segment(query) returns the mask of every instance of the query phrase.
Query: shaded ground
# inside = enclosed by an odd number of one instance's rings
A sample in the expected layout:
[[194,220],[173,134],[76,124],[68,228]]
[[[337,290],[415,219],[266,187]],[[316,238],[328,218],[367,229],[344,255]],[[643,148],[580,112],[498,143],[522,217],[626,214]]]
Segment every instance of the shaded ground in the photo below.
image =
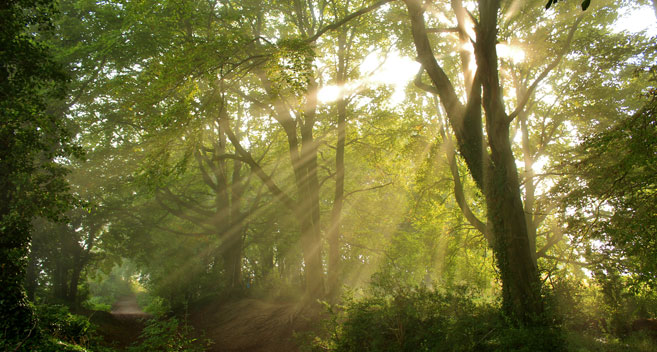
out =
[[113,346],[121,349],[126,347],[137,341],[144,327],[143,321],[150,316],[141,310],[137,303],[136,296],[134,294],[120,297],[112,307],[111,313],[101,311],[93,312],[90,316],[90,321],[98,326],[98,331],[107,346]]
[[[213,352],[294,352],[299,350],[300,335],[308,332],[314,325],[318,317],[319,307],[311,309],[301,303],[279,302],[268,301],[246,298],[248,299],[216,299],[197,304],[191,309],[187,320],[197,331],[201,338],[211,339],[214,343],[208,351]],[[103,345],[109,346],[122,350],[138,341],[148,315],[140,309],[133,294],[119,298],[112,308],[111,312],[93,312],[89,319],[98,327],[97,331],[104,341]]]
[[212,339],[214,344],[209,351],[234,352],[259,352],[298,351],[298,334],[306,332],[313,326],[313,319],[317,314],[300,304],[262,301],[254,299],[242,299],[234,301],[209,303],[192,311],[190,321],[195,328],[205,332],[205,337]]

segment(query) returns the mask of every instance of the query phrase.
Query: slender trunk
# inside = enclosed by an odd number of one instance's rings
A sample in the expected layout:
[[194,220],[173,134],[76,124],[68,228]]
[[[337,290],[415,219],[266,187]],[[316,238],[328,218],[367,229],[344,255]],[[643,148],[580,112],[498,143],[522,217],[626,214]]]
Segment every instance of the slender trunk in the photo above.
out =
[[30,301],[34,302],[36,297],[36,292],[38,285],[38,270],[39,270],[37,261],[34,253],[31,253],[26,270],[25,286],[27,297]]
[[53,295],[56,300],[61,302],[65,302],[67,297],[67,279],[66,281],[67,273],[67,269],[63,262],[63,258],[60,256],[56,261],[53,278]]
[[79,307],[78,303],[78,287],[81,274],[84,264],[76,259],[76,264],[72,270],[71,277],[69,285],[67,301],[70,308],[75,311]]
[[320,224],[319,199],[319,184],[317,172],[317,144],[313,136],[313,129],[315,121],[317,86],[311,79],[308,90],[307,104],[304,109],[304,122],[301,127],[301,168],[300,172],[303,176],[298,184],[299,209],[297,214],[301,217],[301,238],[303,254],[305,264],[306,292],[310,299],[322,298],[325,294],[324,279],[324,273],[322,261],[322,242]]
[[[343,205],[345,172],[344,160],[346,131],[346,108],[347,104],[342,89],[340,95],[337,101],[337,132],[336,159],[335,189],[333,206],[331,216],[331,223],[329,227],[328,238],[329,251],[328,260],[328,289],[330,298],[335,298],[339,292],[341,264],[340,255],[340,241],[341,219]],[[346,36],[346,32],[342,31],[339,35],[338,40],[338,62],[337,83],[340,88],[346,83],[346,60],[345,56]]]
[[534,174],[533,170],[534,160],[531,149],[529,139],[529,134],[527,124],[527,113],[522,111],[518,116],[520,122],[522,135],[522,145],[524,165],[525,170],[524,175],[524,185],[525,189],[524,206],[528,234],[529,248],[535,266],[536,265],[537,257],[536,239],[537,235],[534,218],[535,192]]
[[[319,183],[317,173],[317,146],[312,134],[314,126],[317,103],[317,89],[316,84],[312,79],[309,84],[305,107],[302,113],[303,121],[299,118],[293,118],[289,111],[283,103],[284,99],[275,92],[265,72],[257,72],[259,77],[272,102],[275,112],[274,116],[285,132],[288,142],[288,149],[292,166],[294,172],[297,195],[296,204],[289,205],[299,221],[301,246],[305,265],[304,271],[306,296],[311,299],[324,297],[324,273],[322,261],[322,242],[320,225],[319,196]],[[301,141],[299,141],[297,127],[301,129]]]
[[244,215],[242,214],[241,207],[243,191],[243,184],[241,170],[242,166],[242,162],[234,159],[233,163],[232,178],[230,190],[230,219],[229,221],[230,227],[226,234],[227,240],[229,242],[227,255],[228,259],[229,277],[232,289],[237,289],[242,287],[242,257],[243,245],[244,223]]
[[274,249],[270,244],[266,244],[262,247],[260,247],[260,258],[262,267],[261,272],[261,277],[263,280],[267,280],[271,279],[271,276],[274,269]]

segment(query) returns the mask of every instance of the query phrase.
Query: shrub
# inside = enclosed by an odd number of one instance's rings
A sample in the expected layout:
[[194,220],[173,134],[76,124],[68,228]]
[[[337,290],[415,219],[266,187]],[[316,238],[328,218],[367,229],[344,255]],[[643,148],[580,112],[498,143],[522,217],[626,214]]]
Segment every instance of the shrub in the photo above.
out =
[[67,307],[58,305],[38,306],[37,312],[39,320],[39,326],[42,331],[58,340],[63,342],[81,345],[86,345],[92,333],[91,325],[87,318],[83,316],[75,315],[70,313]]
[[195,336],[196,334],[193,328],[185,322],[181,324],[176,317],[172,317],[166,318],[162,317],[148,320],[144,329],[141,335],[141,342],[133,345],[129,349],[130,352],[149,352],[153,351],[182,352],[203,352],[211,345],[211,341],[207,339],[200,339]]
[[458,286],[449,289],[433,290],[424,287],[402,288],[390,293],[374,290],[373,294],[359,300],[346,297],[344,306],[329,306],[329,318],[326,322],[327,327],[322,336],[316,337],[313,345],[315,350],[327,350],[343,352],[358,351],[438,351],[563,351],[563,340],[558,329],[547,327],[519,327],[511,324],[501,315],[499,302],[484,299],[478,292],[462,286]]

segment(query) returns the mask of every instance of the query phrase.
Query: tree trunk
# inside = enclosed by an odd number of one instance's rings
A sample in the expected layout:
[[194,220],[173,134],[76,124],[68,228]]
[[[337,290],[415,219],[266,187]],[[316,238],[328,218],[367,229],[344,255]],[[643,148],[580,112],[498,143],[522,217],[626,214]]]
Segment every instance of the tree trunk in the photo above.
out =
[[522,203],[519,179],[509,133],[510,120],[505,111],[502,88],[499,79],[496,47],[497,39],[497,18],[500,4],[498,0],[479,0],[480,20],[475,47],[475,53],[483,91],[483,103],[486,119],[486,129],[491,158],[490,168],[486,176],[487,180],[484,192],[487,203],[488,219],[491,224],[495,241],[494,250],[503,285],[503,302],[504,310],[515,319],[523,323],[532,325],[543,318],[543,303],[540,291],[541,284],[538,276],[538,272],[530,248],[526,219]]
[[[340,282],[341,263],[340,256],[340,241],[341,219],[344,196],[344,184],[345,176],[344,155],[345,151],[347,103],[344,96],[344,91],[340,90],[340,95],[337,101],[337,127],[336,162],[335,187],[334,199],[331,216],[331,222],[329,227],[328,236],[329,253],[328,258],[328,293],[330,298],[335,298],[339,292]],[[342,31],[339,35],[338,40],[338,62],[337,83],[340,88],[346,83],[346,60],[345,56],[346,36],[346,32]]]
[[84,264],[82,261],[76,258],[75,264],[72,270],[69,286],[67,298],[69,308],[74,311],[79,308],[78,295],[78,287],[81,274]]
[[230,186],[230,210],[229,221],[230,227],[225,235],[226,239],[229,243],[228,261],[230,262],[230,271],[229,277],[232,289],[237,289],[242,287],[242,259],[244,227],[244,215],[241,209],[244,187],[241,170],[242,168],[242,162],[238,160],[233,160],[232,180]]
[[317,144],[313,136],[313,130],[315,121],[317,88],[315,82],[311,80],[308,89],[307,103],[304,109],[304,121],[301,127],[301,134],[302,138],[300,172],[302,177],[298,182],[298,190],[299,208],[297,213],[301,218],[301,238],[303,254],[305,264],[306,290],[309,299],[323,298],[325,294],[324,277],[324,271],[322,261],[322,238],[320,224],[319,197],[319,184],[317,172]]
[[31,253],[27,266],[25,282],[25,286],[27,297],[30,301],[34,302],[36,295],[36,291],[38,287],[38,279],[39,275],[38,270],[39,270],[37,261],[34,253]]
[[53,295],[56,300],[60,302],[67,302],[67,269],[63,262],[61,252],[59,256],[56,260],[55,268],[53,274]]
[[[440,97],[457,140],[459,152],[464,158],[474,180],[486,198],[488,222],[492,233],[491,239],[502,281],[503,304],[504,310],[512,319],[522,324],[536,325],[543,317],[543,303],[540,293],[540,282],[537,269],[532,258],[528,236],[527,224],[521,199],[520,185],[509,136],[509,117],[506,113],[498,74],[496,46],[497,40],[497,17],[500,5],[498,0],[479,0],[479,22],[476,28],[475,56],[477,68],[466,104],[461,103],[451,82],[437,62],[428,37],[423,15],[424,10],[418,1],[406,0],[414,42],[418,53],[418,59],[433,83],[429,90]],[[482,106],[484,111],[487,142],[490,155],[483,146]],[[454,1],[452,4],[458,12],[459,1]]]
[[536,189],[534,181],[534,173],[533,171],[534,159],[530,145],[529,138],[529,133],[527,123],[527,112],[521,111],[518,116],[521,127],[522,137],[522,147],[525,172],[524,179],[525,194],[524,203],[525,215],[527,227],[530,253],[532,254],[532,259],[535,266],[537,261],[537,249],[536,245],[537,233],[534,214],[535,200],[536,199],[535,194]]
[[[308,93],[302,114],[303,118],[293,118],[288,110],[283,104],[283,99],[272,89],[272,85],[264,71],[257,73],[272,102],[275,112],[274,116],[286,134],[290,158],[295,177],[295,183],[298,199],[294,202],[284,194],[277,194],[294,213],[299,222],[301,247],[305,264],[304,273],[306,294],[310,300],[324,297],[324,273],[322,261],[322,242],[320,225],[319,198],[319,184],[317,174],[317,144],[313,137],[313,132],[317,103],[317,89],[316,84],[312,79],[309,83]],[[274,189],[271,180],[267,179],[266,183],[270,190]],[[297,127],[301,129],[301,141],[299,141]],[[266,176],[259,174],[263,181]],[[281,191],[277,188],[275,194]]]
[[487,176],[487,188],[485,192],[488,216],[488,221],[491,223],[497,264],[502,282],[503,306],[505,312],[522,323],[532,324],[543,317],[543,304],[540,292],[540,282],[537,270],[530,247],[524,210],[522,205],[520,191],[515,164],[510,145],[507,138],[506,148],[497,152],[493,152],[493,163]]
[[229,285],[231,290],[236,290],[242,288],[242,254],[243,240],[240,232],[239,234],[233,234],[225,239],[222,246],[223,250],[223,255],[224,267]]

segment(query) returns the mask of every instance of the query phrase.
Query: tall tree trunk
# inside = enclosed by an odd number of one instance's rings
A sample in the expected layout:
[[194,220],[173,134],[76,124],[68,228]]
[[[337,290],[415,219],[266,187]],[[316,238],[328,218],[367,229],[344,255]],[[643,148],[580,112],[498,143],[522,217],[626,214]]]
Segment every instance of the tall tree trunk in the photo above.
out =
[[[315,80],[310,80],[305,105],[301,117],[294,119],[283,103],[284,99],[278,95],[264,72],[259,72],[258,75],[271,100],[275,112],[274,116],[286,134],[290,158],[295,177],[295,183],[298,199],[294,202],[284,194],[278,194],[278,196],[286,199],[285,203],[293,211],[299,222],[301,247],[305,266],[304,271],[306,295],[310,300],[325,296],[324,273],[322,261],[322,239],[320,225],[319,198],[319,183],[317,173],[317,144],[313,137],[313,132],[317,103],[317,86]],[[274,189],[271,180],[267,180],[270,190]],[[301,131],[301,141],[298,137],[297,126]],[[277,188],[275,194],[281,191]],[[262,173],[258,176],[263,178]]]
[[228,259],[229,277],[232,289],[237,289],[242,287],[242,256],[243,246],[244,224],[244,215],[241,210],[242,198],[244,186],[241,172],[242,166],[242,162],[238,160],[233,160],[232,178],[230,188],[230,218],[228,222],[230,227],[225,235],[228,246],[228,252],[224,254]]
[[[335,298],[339,292],[340,282],[341,263],[340,256],[340,240],[341,220],[344,196],[344,184],[345,176],[344,155],[345,151],[347,103],[344,94],[344,90],[340,89],[340,94],[336,103],[337,107],[337,132],[336,157],[335,191],[328,236],[329,253],[328,258],[328,292],[330,298]],[[346,83],[346,60],[345,56],[346,36],[346,31],[340,31],[338,38],[338,58],[337,81],[338,86],[341,87]]]
[[499,144],[492,153],[492,165],[488,174],[485,193],[487,206],[488,220],[491,223],[497,264],[502,282],[503,306],[505,312],[523,323],[530,324],[543,317],[543,303],[540,292],[540,282],[536,265],[531,252],[524,209],[522,204],[517,172],[509,141],[500,138]]
[[479,0],[480,20],[475,47],[475,52],[483,90],[483,106],[485,111],[487,136],[491,154],[491,165],[487,175],[486,189],[483,190],[486,196],[488,216],[491,223],[495,241],[494,248],[503,286],[503,303],[505,311],[523,323],[532,324],[543,317],[543,303],[540,291],[541,286],[536,265],[530,248],[526,218],[521,198],[520,186],[515,158],[512,151],[509,132],[510,120],[505,111],[502,88],[499,79],[496,47],[497,41],[497,18],[500,5],[499,0]]
[[322,261],[322,238],[320,224],[319,193],[319,183],[317,171],[317,144],[313,136],[313,132],[317,102],[317,84],[311,79],[309,84],[306,104],[303,115],[304,119],[301,129],[301,154],[300,173],[302,177],[298,182],[298,194],[299,204],[298,215],[302,217],[301,224],[301,238],[306,274],[306,291],[309,299],[323,298],[325,294],[324,277],[324,271]]
[[61,253],[58,258],[57,257],[53,275],[53,295],[56,300],[60,302],[66,302],[67,298],[67,268],[63,261]]
[[222,245],[223,253],[222,257],[226,274],[230,289],[235,290],[242,288],[242,259],[243,239],[240,233],[236,233],[226,237]]
[[25,281],[25,286],[27,297],[30,301],[35,302],[36,292],[38,285],[39,269],[36,257],[35,257],[34,253],[31,253],[27,265]]
[[[459,152],[463,156],[474,180],[486,198],[488,222],[490,226],[492,243],[501,277],[503,289],[503,306],[506,313],[519,323],[534,325],[543,318],[544,311],[537,268],[532,258],[528,236],[527,224],[521,199],[520,185],[509,136],[510,119],[505,110],[502,91],[498,75],[496,46],[497,40],[497,17],[500,5],[498,0],[479,0],[479,22],[476,28],[475,58],[477,66],[467,103],[461,103],[451,82],[436,60],[428,37],[423,15],[424,11],[420,2],[413,0],[406,0],[414,42],[418,53],[418,59],[433,83],[429,90],[440,97],[457,140]],[[484,111],[486,134],[490,155],[483,146],[482,106]],[[458,13],[459,1],[453,1],[453,5]]]
[[72,270],[68,291],[67,299],[69,307],[74,311],[79,308],[78,295],[78,287],[81,274],[84,265],[83,261],[78,258],[76,258],[74,266]]
[[526,222],[527,226],[529,246],[533,261],[535,266],[537,261],[537,249],[536,245],[537,233],[534,214],[535,202],[536,199],[535,194],[536,189],[534,181],[534,170],[533,172],[534,159],[529,140],[529,133],[527,123],[527,112],[521,111],[518,116],[521,127],[522,137],[522,145],[524,165],[524,184],[525,190],[524,205]]

